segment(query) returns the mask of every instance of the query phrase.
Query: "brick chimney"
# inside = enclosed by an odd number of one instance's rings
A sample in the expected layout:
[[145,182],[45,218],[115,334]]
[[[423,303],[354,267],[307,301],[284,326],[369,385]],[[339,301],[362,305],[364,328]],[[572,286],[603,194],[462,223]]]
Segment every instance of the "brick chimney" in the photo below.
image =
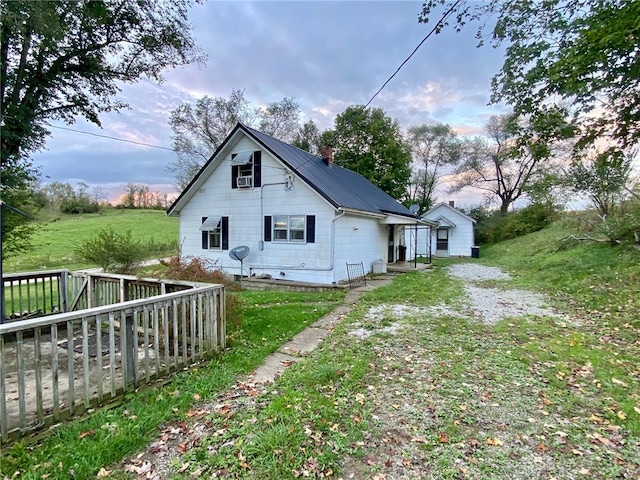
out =
[[456,208],[455,207],[455,202],[453,201],[449,201],[449,206]]
[[329,146],[326,146],[321,149],[321,153],[322,159],[325,164],[329,166],[333,164],[333,148]]

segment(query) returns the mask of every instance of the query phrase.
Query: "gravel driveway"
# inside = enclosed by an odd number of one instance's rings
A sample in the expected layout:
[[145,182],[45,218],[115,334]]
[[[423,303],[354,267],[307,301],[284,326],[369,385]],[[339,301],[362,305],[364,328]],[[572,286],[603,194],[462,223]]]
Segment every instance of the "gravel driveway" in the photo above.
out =
[[491,286],[478,285],[478,282],[492,281],[492,283],[509,280],[512,278],[498,268],[469,263],[450,265],[447,269],[451,275],[464,281],[464,288],[474,316],[485,323],[494,324],[498,321],[505,318],[531,315],[536,316],[548,316],[560,318],[565,318],[550,307],[542,295],[530,291],[515,289],[507,289]]

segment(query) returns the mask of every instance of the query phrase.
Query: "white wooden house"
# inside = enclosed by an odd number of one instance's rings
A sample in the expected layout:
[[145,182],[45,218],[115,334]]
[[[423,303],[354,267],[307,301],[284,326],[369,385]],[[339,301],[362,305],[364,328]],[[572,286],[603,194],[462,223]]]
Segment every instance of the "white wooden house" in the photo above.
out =
[[[277,279],[330,284],[347,280],[347,263],[363,263],[365,272],[372,272],[372,265],[397,261],[400,252],[405,252],[403,226],[423,223],[418,217],[362,176],[334,164],[331,149],[324,149],[322,158],[292,146],[239,123],[168,210],[168,215],[180,217],[179,238],[181,256],[196,256],[211,259],[229,275],[268,275]],[[240,273],[240,262],[229,257],[229,250],[239,246],[248,246],[250,250]]]
[[422,215],[422,220],[437,222],[437,227],[429,230],[419,227],[417,231],[416,252],[418,256],[426,256],[430,254],[439,257],[468,257],[472,255],[472,249],[475,245],[474,230],[475,220],[454,207],[453,201],[449,203],[439,203]]

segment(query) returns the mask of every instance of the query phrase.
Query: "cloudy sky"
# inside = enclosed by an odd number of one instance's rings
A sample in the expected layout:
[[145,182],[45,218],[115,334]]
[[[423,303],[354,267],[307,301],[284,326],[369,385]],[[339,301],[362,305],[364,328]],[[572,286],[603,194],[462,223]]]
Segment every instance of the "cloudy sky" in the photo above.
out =
[[[302,121],[311,119],[323,129],[332,127],[335,116],[353,104],[365,104],[433,27],[416,21],[423,2],[409,1],[294,1],[224,2],[211,0],[193,7],[190,15],[196,40],[208,56],[206,65],[181,68],[166,72],[164,84],[159,85],[146,81],[123,87],[121,97],[132,108],[102,116],[103,129],[80,120],[69,128],[170,148],[172,143],[168,121],[170,112],[183,102],[190,102],[205,95],[228,97],[234,88],[244,89],[246,97],[254,107],[292,96],[301,105]],[[459,34],[449,31],[431,36],[371,105],[382,108],[404,128],[425,123],[448,123],[461,135],[478,133],[490,115],[504,113],[504,108],[488,106],[490,78],[502,64],[502,52],[486,47],[477,49],[473,27]],[[34,156],[35,163],[41,166],[44,181],[82,182],[108,189],[113,200],[125,183],[145,183],[154,191],[174,191],[174,180],[165,168],[175,154],[169,151],[53,128],[45,150]],[[463,203],[473,202],[473,197],[463,193],[455,198]]]

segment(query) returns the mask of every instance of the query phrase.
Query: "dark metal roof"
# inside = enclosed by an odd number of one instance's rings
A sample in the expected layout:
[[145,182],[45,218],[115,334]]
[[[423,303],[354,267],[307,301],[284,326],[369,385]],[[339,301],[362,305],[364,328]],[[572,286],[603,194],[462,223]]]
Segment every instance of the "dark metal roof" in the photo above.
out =
[[322,196],[335,206],[380,214],[394,214],[414,218],[418,218],[399,202],[377,187],[362,175],[334,164],[329,166],[319,157],[246,126],[242,125],[242,129],[264,146]]

